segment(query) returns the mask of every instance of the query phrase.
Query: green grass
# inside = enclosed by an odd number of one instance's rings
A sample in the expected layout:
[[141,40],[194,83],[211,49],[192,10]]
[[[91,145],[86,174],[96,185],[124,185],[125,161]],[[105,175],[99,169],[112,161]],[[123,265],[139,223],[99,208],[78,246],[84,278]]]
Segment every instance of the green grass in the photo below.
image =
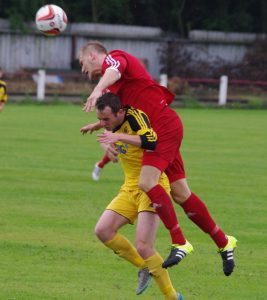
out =
[[[136,271],[132,266],[118,258],[98,241],[94,235],[94,226],[101,213],[118,190],[123,178],[119,165],[107,165],[100,182],[92,182],[90,177],[93,164],[102,156],[102,151],[95,141],[96,135],[83,136],[78,132],[81,126],[94,119],[94,113],[86,114],[81,111],[81,107],[72,105],[21,105],[9,104],[0,115],[0,289],[0,300],[40,300],[44,299],[77,300],[90,299],[125,300],[135,299]],[[178,205],[175,206],[186,237],[194,246],[195,252],[178,266],[169,270],[175,288],[183,293],[186,299],[194,300],[257,299],[267,300],[267,273],[266,269],[267,246],[267,111],[259,110],[192,109],[180,109],[179,113],[185,125],[185,136],[182,149],[190,186],[206,203],[217,222],[227,233],[235,235],[239,241],[236,257],[236,270],[230,278],[224,276],[221,269],[221,260],[212,241],[188,220]],[[169,235],[162,225],[158,234],[157,247],[164,258],[168,255]],[[155,284],[153,284],[140,299],[162,299]],[[134,226],[127,226],[121,231],[134,241]]]

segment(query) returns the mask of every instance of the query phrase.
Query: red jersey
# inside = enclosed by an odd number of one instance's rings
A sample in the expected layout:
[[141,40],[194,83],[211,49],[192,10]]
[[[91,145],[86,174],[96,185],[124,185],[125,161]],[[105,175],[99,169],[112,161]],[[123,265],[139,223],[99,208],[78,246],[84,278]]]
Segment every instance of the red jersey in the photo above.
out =
[[148,115],[152,124],[155,122],[160,111],[174,100],[174,95],[166,88],[161,86],[153,80],[145,68],[137,58],[127,52],[119,50],[115,50],[108,53],[102,65],[102,75],[105,73],[106,69],[113,69],[118,72],[120,79],[108,88],[105,92],[111,92],[119,96],[124,106],[128,105],[143,111]]

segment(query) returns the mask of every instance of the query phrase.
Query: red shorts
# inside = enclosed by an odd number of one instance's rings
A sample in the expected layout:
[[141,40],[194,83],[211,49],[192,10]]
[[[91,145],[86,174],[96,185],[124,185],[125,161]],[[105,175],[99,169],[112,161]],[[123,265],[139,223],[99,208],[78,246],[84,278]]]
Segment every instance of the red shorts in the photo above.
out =
[[157,168],[163,172],[164,171],[168,177],[170,182],[180,179],[185,178],[185,173],[183,161],[180,152],[180,147],[182,142],[183,136],[183,126],[182,122],[176,112],[168,107],[165,107],[159,115],[157,119],[152,124],[153,129],[156,131],[158,138],[158,143],[155,151],[149,151],[145,150],[143,156],[142,165],[148,165],[153,166]]

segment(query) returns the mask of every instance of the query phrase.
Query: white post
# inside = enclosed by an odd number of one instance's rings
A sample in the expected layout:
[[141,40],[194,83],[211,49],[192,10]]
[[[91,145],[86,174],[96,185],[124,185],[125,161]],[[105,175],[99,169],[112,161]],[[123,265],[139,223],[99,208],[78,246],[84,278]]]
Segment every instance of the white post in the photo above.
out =
[[39,101],[43,101],[45,98],[45,88],[46,74],[45,70],[38,70],[37,85],[37,98]]
[[168,82],[168,78],[167,74],[161,74],[160,77],[160,85],[166,87],[167,87]]
[[228,80],[228,77],[224,75],[225,76],[221,76],[220,79],[219,96],[218,105],[221,106],[226,105],[227,99]]

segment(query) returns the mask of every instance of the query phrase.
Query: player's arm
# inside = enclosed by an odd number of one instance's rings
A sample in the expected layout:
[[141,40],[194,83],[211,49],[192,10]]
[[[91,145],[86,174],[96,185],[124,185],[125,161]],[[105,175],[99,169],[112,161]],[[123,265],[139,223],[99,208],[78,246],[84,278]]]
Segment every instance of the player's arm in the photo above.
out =
[[105,64],[106,68],[103,75],[94,89],[90,96],[88,97],[83,109],[86,112],[92,111],[98,98],[101,96],[104,90],[111,86],[118,81],[121,77],[121,75],[125,69],[127,64],[126,60],[122,57],[121,56],[115,57],[111,57],[110,55],[108,56],[109,66],[107,66],[105,61]]
[[157,143],[157,135],[155,131],[151,128],[150,122],[146,114],[140,111],[134,109],[130,109],[129,111],[128,109],[128,121],[133,131],[135,131],[138,137],[140,137],[141,143],[140,147],[147,150],[155,150]]
[[101,143],[114,144],[118,142],[121,142],[133,145],[139,147],[141,147],[142,141],[141,142],[141,137],[138,135],[131,135],[123,133],[114,133],[110,131],[105,131],[107,132],[102,133],[97,136],[97,141]]
[[97,85],[95,87],[93,91],[87,99],[87,100],[84,106],[83,111],[87,112],[92,111],[98,98],[102,95],[103,91],[116,82],[120,78],[118,74],[118,72],[113,69],[107,69],[104,74],[101,78]]
[[93,133],[91,132],[96,131],[104,127],[102,126],[100,121],[98,121],[98,122],[86,125],[81,128],[80,131],[82,134],[86,134],[88,132]]
[[138,147],[148,150],[155,150],[157,143],[157,135],[151,127],[149,120],[146,114],[134,109],[128,109],[128,113],[127,120],[133,131],[136,132],[136,135],[131,135],[124,133],[120,133],[106,132],[99,135],[97,141],[104,143],[112,143],[121,142],[131,144]]

